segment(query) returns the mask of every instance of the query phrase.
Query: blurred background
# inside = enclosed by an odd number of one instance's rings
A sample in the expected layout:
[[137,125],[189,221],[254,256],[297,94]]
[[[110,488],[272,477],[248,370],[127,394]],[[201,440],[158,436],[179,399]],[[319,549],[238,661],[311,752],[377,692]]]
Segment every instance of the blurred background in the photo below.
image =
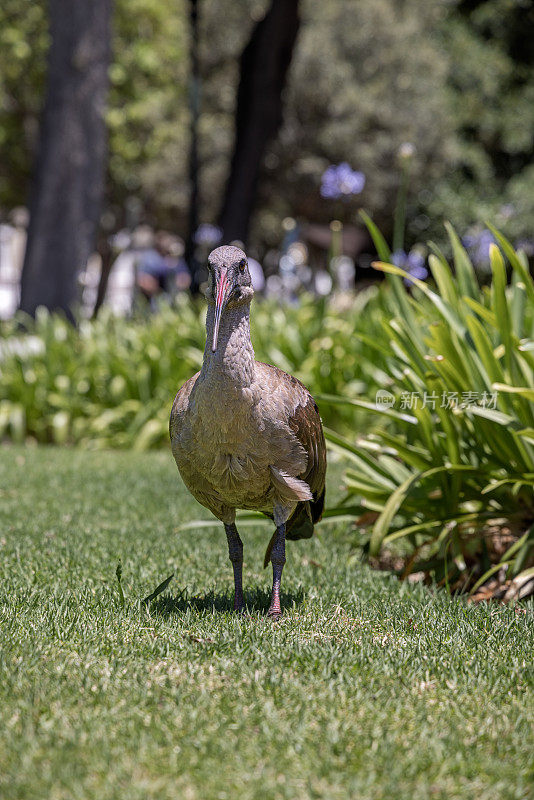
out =
[[387,568],[460,591],[485,589],[489,577],[502,597],[534,592],[534,281],[529,273],[534,263],[534,5],[526,0],[223,0],[3,0],[0,15],[0,443],[60,445],[69,464],[72,444],[89,449],[168,447],[169,406],[178,387],[203,365],[206,265],[209,250],[226,242],[245,246],[257,297],[252,314],[252,338],[258,359],[276,365],[301,379],[318,401],[330,452],[329,483],[339,492],[337,458],[344,466],[341,506],[328,508],[323,525],[339,524],[339,536]]
[[260,292],[294,301],[302,288],[323,296],[377,279],[369,266],[375,250],[357,211],[365,207],[391,244],[397,262],[424,278],[425,243],[430,239],[446,247],[443,220],[452,221],[480,272],[488,268],[491,236],[484,223],[489,219],[531,258],[533,253],[534,175],[534,8],[528,0],[446,0],[430,3],[414,0],[225,0],[219,4],[193,0],[75,0],[4,0],[0,16],[0,318],[10,318],[19,306],[33,316],[38,306],[91,316],[106,302],[116,314],[130,314],[139,300],[154,310],[157,296],[198,290],[205,278],[203,264],[210,249],[220,243],[241,241],[255,260],[255,285]]

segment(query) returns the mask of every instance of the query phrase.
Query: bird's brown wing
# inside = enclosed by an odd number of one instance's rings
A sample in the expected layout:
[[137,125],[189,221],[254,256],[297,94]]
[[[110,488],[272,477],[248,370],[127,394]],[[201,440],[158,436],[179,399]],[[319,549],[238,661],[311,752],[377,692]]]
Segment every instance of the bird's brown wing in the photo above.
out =
[[181,416],[187,409],[189,397],[198,377],[201,373],[199,371],[184,383],[177,393],[174,399],[169,422],[169,432],[171,441],[176,433],[179,425]]
[[[257,362],[257,367],[266,372],[266,382],[272,386],[276,382],[276,392],[287,411],[287,421],[290,429],[303,448],[307,456],[306,466],[302,473],[296,476],[307,483],[313,493],[313,500],[298,503],[286,526],[286,534],[289,539],[310,538],[313,534],[313,525],[321,519],[324,506],[326,463],[326,447],[322,425],[317,406],[312,396],[303,384],[295,378],[276,367]],[[266,554],[267,561],[270,554]]]
[[[312,396],[308,395],[306,403],[297,407],[289,419],[289,426],[305,450],[308,457],[308,461],[304,473],[298,476],[308,484],[314,496],[314,500],[324,493],[326,466],[326,446],[321,422],[317,406]],[[319,521],[319,516],[312,520]]]

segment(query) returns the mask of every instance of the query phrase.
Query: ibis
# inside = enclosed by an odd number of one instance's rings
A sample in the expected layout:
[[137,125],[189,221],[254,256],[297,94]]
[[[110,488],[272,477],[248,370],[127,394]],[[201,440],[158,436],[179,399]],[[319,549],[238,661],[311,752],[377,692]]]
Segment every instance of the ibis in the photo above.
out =
[[234,576],[234,610],[241,611],[244,607],[242,576],[243,544],[235,524],[237,509],[257,510],[273,520],[275,529],[266,550],[265,565],[272,563],[273,579],[269,615],[276,619],[281,615],[280,592],[282,573],[285,562],[286,541],[310,537],[323,512],[325,493],[326,451],[321,421],[316,403],[302,383],[277,367],[256,361],[250,335],[250,306],[254,293],[245,253],[238,247],[221,246],[209,255],[208,309],[206,320],[207,336],[202,368],[181,387],[174,400],[170,420],[171,447],[180,475],[192,495],[224,525]]

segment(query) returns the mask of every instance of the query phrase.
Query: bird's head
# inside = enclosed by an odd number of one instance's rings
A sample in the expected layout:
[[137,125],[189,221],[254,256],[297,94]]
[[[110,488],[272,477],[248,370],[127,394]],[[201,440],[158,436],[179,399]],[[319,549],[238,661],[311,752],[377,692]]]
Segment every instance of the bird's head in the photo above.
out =
[[222,246],[212,251],[208,258],[208,265],[210,276],[208,290],[206,294],[209,302],[213,302],[215,306],[215,319],[213,332],[212,351],[215,352],[217,347],[219,328],[222,315],[228,307],[236,306],[250,301],[253,295],[253,289],[246,255],[240,248],[233,246]]

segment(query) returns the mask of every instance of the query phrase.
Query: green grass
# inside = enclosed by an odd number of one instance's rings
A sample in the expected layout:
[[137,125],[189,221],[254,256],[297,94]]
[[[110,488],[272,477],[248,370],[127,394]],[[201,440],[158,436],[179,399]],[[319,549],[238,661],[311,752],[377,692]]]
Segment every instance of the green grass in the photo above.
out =
[[[241,618],[231,614],[231,570],[222,529],[177,532],[179,525],[203,514],[180,483],[170,454],[7,448],[0,450],[0,581],[0,795],[3,799],[178,798],[186,800],[295,798],[424,800],[434,798],[487,800],[532,797],[532,659],[534,632],[532,603],[525,613],[497,605],[472,606],[348,562],[350,543],[327,527],[313,542],[289,543],[284,580],[286,614],[277,625],[264,618],[271,575],[260,567],[268,533],[264,527],[244,528],[246,596],[251,613]],[[137,603],[173,570],[176,575],[165,594],[146,608]],[[114,570],[122,559],[125,606],[121,607]],[[340,471],[332,469],[330,487],[340,486]]]

